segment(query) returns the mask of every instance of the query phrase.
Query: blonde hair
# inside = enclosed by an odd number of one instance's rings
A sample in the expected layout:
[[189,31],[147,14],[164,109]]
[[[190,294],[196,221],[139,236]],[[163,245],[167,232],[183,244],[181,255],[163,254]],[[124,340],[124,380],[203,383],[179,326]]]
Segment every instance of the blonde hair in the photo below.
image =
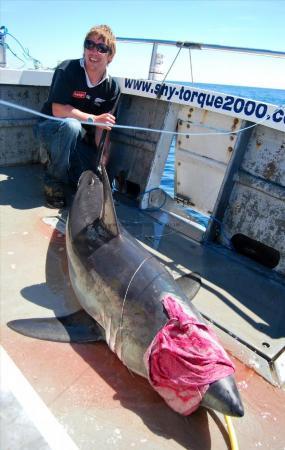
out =
[[110,54],[112,58],[115,55],[116,51],[116,38],[111,29],[108,25],[99,25],[92,27],[88,32],[85,37],[85,39],[89,39],[93,36],[99,39],[102,39],[105,44],[110,48]]

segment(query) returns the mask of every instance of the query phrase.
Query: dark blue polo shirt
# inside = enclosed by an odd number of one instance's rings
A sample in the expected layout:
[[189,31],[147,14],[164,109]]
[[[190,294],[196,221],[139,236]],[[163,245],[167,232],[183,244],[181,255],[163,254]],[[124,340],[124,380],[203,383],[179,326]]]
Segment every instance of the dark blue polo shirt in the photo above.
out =
[[75,60],[67,60],[61,63],[56,69],[53,76],[48,98],[42,109],[43,114],[52,115],[52,103],[68,104],[82,111],[90,114],[99,115],[111,111],[119,94],[119,87],[117,82],[109,76],[99,84],[93,87],[88,87],[84,67],[81,66],[79,58]]

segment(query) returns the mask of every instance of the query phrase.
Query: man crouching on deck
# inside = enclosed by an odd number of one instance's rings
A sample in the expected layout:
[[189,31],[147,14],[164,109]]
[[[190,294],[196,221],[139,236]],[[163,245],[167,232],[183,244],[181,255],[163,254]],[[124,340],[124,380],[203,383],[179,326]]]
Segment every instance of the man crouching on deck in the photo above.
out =
[[[50,89],[48,98],[43,107],[42,113],[59,118],[65,118],[64,122],[51,119],[41,119],[36,127],[36,134],[47,150],[48,160],[45,171],[44,184],[44,190],[47,206],[57,208],[65,206],[64,184],[77,184],[79,177],[84,170],[95,169],[96,151],[103,129],[110,130],[115,121],[114,115],[110,112],[114,106],[119,95],[118,83],[107,74],[107,67],[114,57],[116,50],[116,40],[110,28],[105,25],[99,25],[90,29],[84,40],[84,58],[64,61],[56,68]],[[96,127],[92,125],[81,125],[80,121],[94,122],[109,124]]]

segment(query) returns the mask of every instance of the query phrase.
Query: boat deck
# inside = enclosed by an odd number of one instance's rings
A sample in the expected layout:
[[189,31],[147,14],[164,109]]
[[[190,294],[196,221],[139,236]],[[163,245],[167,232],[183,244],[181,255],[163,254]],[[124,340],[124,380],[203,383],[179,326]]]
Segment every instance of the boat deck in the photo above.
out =
[[[36,340],[19,335],[6,326],[7,321],[20,318],[56,316],[71,313],[79,308],[69,283],[65,247],[64,229],[59,230],[67,213],[43,207],[40,166],[35,166],[1,168],[1,371],[1,411],[1,449],[28,449],[127,449],[168,449],[219,450],[231,448],[223,416],[201,408],[187,419],[174,413],[152,389],[147,381],[129,372],[105,344],[66,344]],[[208,317],[212,310],[211,319],[218,324],[222,319],[233,333],[250,342],[260,351],[268,352],[268,357],[284,347],[284,309],[285,287],[275,276],[264,278],[264,271],[257,265],[251,269],[244,259],[233,254],[229,260],[219,248],[201,246],[136,209],[117,201],[117,213],[124,226],[153,251],[156,256],[178,275],[188,270],[199,273],[202,278],[202,286],[195,300],[196,306]],[[245,407],[245,417],[233,420],[240,449],[261,449],[280,450],[285,449],[285,392],[271,385],[252,370],[235,359],[236,377]]]

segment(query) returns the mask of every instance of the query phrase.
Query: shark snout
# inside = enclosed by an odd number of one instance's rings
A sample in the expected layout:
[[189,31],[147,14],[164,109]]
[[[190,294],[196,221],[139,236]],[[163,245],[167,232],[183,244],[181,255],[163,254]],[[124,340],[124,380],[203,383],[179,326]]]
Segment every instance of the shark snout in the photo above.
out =
[[83,172],[80,177],[78,183],[78,187],[80,187],[80,189],[84,189],[88,187],[88,186],[92,186],[95,184],[100,184],[100,181],[95,173],[90,170]]
[[215,382],[211,384],[206,392],[200,405],[217,411],[229,416],[240,417],[244,416],[244,408],[235,382],[233,376],[229,376]]

